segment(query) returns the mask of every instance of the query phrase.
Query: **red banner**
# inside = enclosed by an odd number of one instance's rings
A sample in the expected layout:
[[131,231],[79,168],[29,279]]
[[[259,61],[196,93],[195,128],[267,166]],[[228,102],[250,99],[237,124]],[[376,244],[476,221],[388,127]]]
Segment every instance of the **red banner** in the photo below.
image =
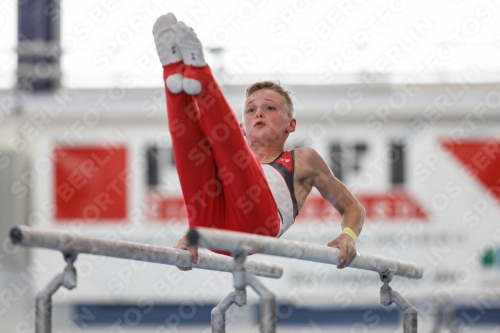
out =
[[56,211],[55,216],[56,220],[68,220],[81,219],[85,222],[95,222],[105,220],[124,220],[126,216],[126,202],[128,187],[126,183],[127,173],[127,164],[126,160],[127,152],[126,148],[122,146],[112,146],[108,147],[94,146],[75,147],[59,146],[54,149],[55,179],[55,195]]

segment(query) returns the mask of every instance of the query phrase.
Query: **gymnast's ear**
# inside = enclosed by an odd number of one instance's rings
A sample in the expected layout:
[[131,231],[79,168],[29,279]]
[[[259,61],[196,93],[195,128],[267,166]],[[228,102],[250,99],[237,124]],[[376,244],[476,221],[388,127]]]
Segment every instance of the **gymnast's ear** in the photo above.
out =
[[295,131],[296,129],[296,119],[294,118],[290,118],[289,121],[286,131],[290,133]]
[[246,134],[243,128],[243,123],[239,123],[240,129],[243,135],[246,136]]

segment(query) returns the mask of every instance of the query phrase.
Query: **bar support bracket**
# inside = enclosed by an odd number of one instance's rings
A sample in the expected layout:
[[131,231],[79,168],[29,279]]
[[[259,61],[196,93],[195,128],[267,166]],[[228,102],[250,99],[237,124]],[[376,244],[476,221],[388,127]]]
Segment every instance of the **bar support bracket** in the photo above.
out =
[[396,291],[392,289],[389,285],[394,275],[394,271],[389,269],[390,270],[380,273],[380,278],[383,283],[380,292],[380,301],[383,306],[388,306],[394,303],[403,311],[403,333],[417,333],[417,318],[418,314],[416,308],[412,306],[409,302]]
[[212,333],[225,333],[225,313],[233,303],[239,306],[245,305],[247,300],[246,286],[250,286],[260,297],[259,314],[259,325],[261,333],[276,333],[276,300],[275,295],[268,290],[260,281],[258,278],[244,269],[244,263],[248,253],[250,253],[248,248],[243,247],[233,253],[234,261],[234,267],[232,272],[233,276],[233,281],[235,290],[228,295],[213,309],[211,314],[212,324]]
[[76,287],[77,283],[77,275],[76,270],[73,264],[76,259],[77,255],[75,251],[67,251],[63,253],[64,260],[67,264],[63,272],[56,275],[47,285],[44,289],[37,293],[36,297],[35,324],[35,333],[51,333],[52,305],[52,295],[62,286],[70,290]]

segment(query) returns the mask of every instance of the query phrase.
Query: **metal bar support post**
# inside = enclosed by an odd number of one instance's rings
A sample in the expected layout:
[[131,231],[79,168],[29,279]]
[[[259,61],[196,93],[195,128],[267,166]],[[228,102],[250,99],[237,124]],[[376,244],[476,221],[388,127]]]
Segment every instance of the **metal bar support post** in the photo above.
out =
[[383,284],[380,291],[380,301],[383,306],[388,306],[394,303],[403,311],[403,333],[417,333],[417,324],[418,320],[417,318],[418,314],[416,308],[411,305],[408,301],[397,292],[390,287],[389,285],[395,272],[391,270],[387,270],[386,272],[380,273],[380,277]]
[[47,286],[36,295],[35,326],[35,333],[51,333],[52,307],[52,295],[62,286],[70,290],[76,287],[77,281],[77,275],[76,270],[73,264],[76,259],[77,254],[72,251],[62,253],[67,264],[63,272],[58,274],[51,280]]
[[243,246],[237,251],[233,253],[235,262],[233,273],[234,285],[236,290],[244,289],[248,285],[260,296],[259,313],[259,325],[261,333],[276,333],[276,300],[275,295],[271,292],[252,274],[246,271],[244,267],[244,261],[246,260],[247,254],[252,252],[249,248]]
[[225,314],[232,304],[237,304],[238,306],[242,306],[246,304],[246,289],[242,289],[233,291],[228,295],[212,310],[211,315],[211,319],[212,333],[225,333],[225,325],[226,323],[225,318]]
[[211,317],[212,333],[225,333],[225,313],[233,303],[239,306],[245,305],[247,300],[246,290],[246,286],[250,286],[260,297],[259,314],[259,325],[261,333],[276,333],[276,300],[274,294],[269,291],[254,275],[245,270],[244,263],[249,252],[248,248],[243,247],[233,253],[234,259],[233,278],[235,290],[227,296],[212,310]]

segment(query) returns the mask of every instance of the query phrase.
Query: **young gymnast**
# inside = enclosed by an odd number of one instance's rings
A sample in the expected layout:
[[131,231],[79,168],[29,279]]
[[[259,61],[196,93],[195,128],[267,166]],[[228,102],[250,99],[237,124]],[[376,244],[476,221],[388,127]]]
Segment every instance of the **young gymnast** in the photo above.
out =
[[[190,228],[202,226],[279,237],[291,226],[313,187],[341,213],[343,232],[327,246],[340,248],[340,269],[348,266],[356,256],[355,240],[361,231],[365,214],[364,208],[332,173],[327,164],[315,150],[307,146],[290,151],[284,151],[284,145],[290,133],[295,131],[296,120],[293,116],[293,107],[289,93],[278,84],[267,81],[255,83],[247,89],[242,124],[238,121],[214,79],[203,55],[202,45],[193,30],[177,20],[171,12],[158,18],[152,29],[158,54],[163,67],[169,128],[172,139],[173,151],[187,211]],[[174,247],[191,251],[193,263],[197,263],[198,249],[188,245],[186,237],[182,237]]]

